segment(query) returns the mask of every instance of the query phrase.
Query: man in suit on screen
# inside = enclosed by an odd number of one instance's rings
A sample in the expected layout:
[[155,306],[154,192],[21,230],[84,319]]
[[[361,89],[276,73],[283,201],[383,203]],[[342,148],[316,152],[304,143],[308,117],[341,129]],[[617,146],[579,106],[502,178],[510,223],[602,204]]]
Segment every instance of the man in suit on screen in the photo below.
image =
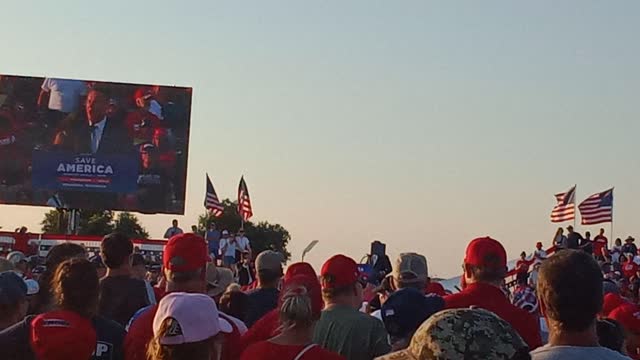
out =
[[108,97],[105,91],[96,87],[89,91],[84,108],[77,116],[72,116],[66,120],[66,123],[56,136],[54,140],[54,145],[59,149],[69,151],[76,153],[89,153],[101,155],[108,154],[127,153],[133,150],[132,140],[128,135],[121,122],[114,118],[107,116],[108,101]]
[[[89,91],[83,108],[76,114],[71,114],[63,123],[54,140],[54,149],[79,154],[107,155],[128,154],[133,154],[133,143],[119,118],[107,116],[107,111],[109,104],[109,97],[105,89],[96,86]],[[123,207],[116,193],[108,192],[92,192],[68,190],[62,193],[70,208],[91,209],[114,209]]]

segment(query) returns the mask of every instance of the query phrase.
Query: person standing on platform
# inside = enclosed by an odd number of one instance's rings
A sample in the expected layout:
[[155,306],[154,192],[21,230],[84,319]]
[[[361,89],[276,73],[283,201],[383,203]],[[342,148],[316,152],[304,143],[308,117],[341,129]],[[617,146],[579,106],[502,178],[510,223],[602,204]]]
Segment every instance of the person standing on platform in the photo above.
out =
[[557,250],[565,249],[567,246],[567,238],[563,233],[563,228],[559,227],[556,232],[553,239],[553,244]]
[[567,228],[568,234],[567,233],[566,248],[569,249],[578,249],[580,244],[582,243],[583,239],[582,235],[574,231],[574,230],[573,226],[569,225]]
[[183,233],[182,229],[178,227],[178,220],[173,218],[172,223],[172,227],[168,228],[165,233],[163,237],[166,239],[169,239],[174,236]]
[[209,252],[213,260],[216,261],[221,260],[220,251],[219,247],[220,249],[221,232],[216,228],[216,224],[212,221],[209,225],[207,230],[205,234],[205,240],[207,241]]
[[593,239],[594,243],[594,254],[595,258],[599,261],[605,261],[605,257],[608,246],[608,240],[605,236],[605,229],[601,228],[598,235]]

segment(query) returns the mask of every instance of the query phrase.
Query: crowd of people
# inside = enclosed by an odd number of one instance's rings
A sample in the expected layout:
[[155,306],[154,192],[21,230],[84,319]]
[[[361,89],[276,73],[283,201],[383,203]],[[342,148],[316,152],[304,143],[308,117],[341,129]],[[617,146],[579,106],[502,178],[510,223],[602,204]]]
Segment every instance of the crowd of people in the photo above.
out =
[[[249,238],[247,237],[243,228],[241,228],[235,233],[231,232],[227,229],[219,230],[214,222],[210,222],[204,231],[200,231],[196,225],[191,226],[192,233],[198,234],[202,235],[207,243],[209,254],[212,260],[216,265],[230,270],[232,278],[241,286],[248,286],[254,283],[256,279],[255,271],[255,264],[253,260],[253,252]],[[164,238],[169,239],[174,236],[184,232],[178,225],[178,220],[174,219],[171,226],[165,231]]]
[[[191,96],[190,89],[182,88],[109,83],[50,78],[38,78],[1,75],[0,83],[0,201],[4,203],[48,205],[59,208],[92,208],[133,209],[143,212],[180,212],[183,208]],[[135,191],[126,192],[115,189],[109,193],[91,193],[61,189],[57,191],[32,186],[32,156],[34,150],[39,151],[106,156],[118,155],[139,157]]]
[[[168,231],[161,267],[149,270],[128,237],[115,233],[105,235],[98,255],[90,257],[84,247],[70,243],[55,245],[47,256],[43,273],[33,274],[23,254],[15,251],[0,261],[0,359],[32,359],[223,360],[408,359],[611,359],[640,358],[640,309],[635,298],[621,288],[623,283],[612,281],[602,267],[613,251],[603,251],[603,260],[583,249],[555,249],[547,255],[540,244],[534,254],[535,287],[529,286],[534,274],[517,276],[518,286],[509,295],[507,255],[502,243],[487,236],[470,241],[463,258],[461,291],[451,294],[429,277],[427,257],[417,253],[401,253],[392,263],[391,272],[378,283],[359,271],[357,262],[341,253],[329,258],[317,273],[309,263],[299,262],[285,267],[282,254],[269,250],[249,255],[256,269],[252,287],[239,285],[240,274],[226,247],[243,235],[239,232],[233,238],[211,225],[204,236],[183,232],[176,222]],[[520,287],[528,287],[533,298],[517,295]]]
[[[613,289],[623,297],[629,299],[635,303],[640,303],[640,254],[635,244],[635,239],[629,235],[624,242],[619,238],[615,239],[614,243],[610,245],[604,229],[600,229],[598,234],[592,240],[590,232],[585,232],[584,236],[574,230],[572,226],[568,226],[566,236],[563,229],[559,228],[554,236],[550,251],[558,252],[567,249],[580,250],[593,257],[601,268],[605,281],[605,287]],[[540,266],[542,262],[548,255],[541,242],[537,242],[535,251],[528,256],[523,250],[515,266],[516,278],[516,290],[514,294],[518,301],[530,300],[525,303],[533,309],[537,306],[534,295]]]

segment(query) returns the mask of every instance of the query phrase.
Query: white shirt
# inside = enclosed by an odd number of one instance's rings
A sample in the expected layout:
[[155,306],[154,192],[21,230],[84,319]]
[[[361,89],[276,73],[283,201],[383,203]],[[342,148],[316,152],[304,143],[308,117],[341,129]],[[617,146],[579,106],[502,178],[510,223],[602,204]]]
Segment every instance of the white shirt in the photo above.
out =
[[630,359],[630,358],[607,348],[601,347],[590,347],[568,346],[555,346],[545,345],[534,350],[530,353],[532,360],[607,360]]
[[80,101],[80,97],[87,94],[87,85],[84,81],[63,79],[45,78],[43,83],[41,89],[49,93],[49,101],[48,108],[66,113],[74,112],[78,109]]
[[231,243],[231,240],[227,238],[223,239],[221,239],[220,244],[220,249],[222,252],[226,246],[227,248],[223,255],[225,256],[234,257],[235,259],[235,254],[237,243]]
[[614,246],[611,252],[611,256],[613,264],[614,263],[619,263],[619,261],[621,253],[622,246]]
[[243,236],[244,237],[236,237],[236,242],[238,250],[243,251],[248,251],[251,249],[249,240],[247,237]]
[[106,115],[101,121],[93,125],[95,128],[92,130],[91,135],[91,145],[92,153],[96,153],[99,148],[100,143],[106,124]]
[[541,249],[539,250],[535,250],[534,253],[534,262],[537,263],[541,262],[542,260],[547,258],[547,253],[545,250]]

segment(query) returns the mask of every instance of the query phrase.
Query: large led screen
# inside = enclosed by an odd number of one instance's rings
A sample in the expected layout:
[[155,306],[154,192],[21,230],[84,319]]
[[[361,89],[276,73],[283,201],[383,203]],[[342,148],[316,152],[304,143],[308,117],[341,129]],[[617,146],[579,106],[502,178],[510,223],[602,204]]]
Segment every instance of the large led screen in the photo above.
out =
[[102,209],[136,211],[146,213],[184,214],[184,208],[192,88],[180,87],[6,75],[0,75],[0,204],[48,206],[67,209]]

